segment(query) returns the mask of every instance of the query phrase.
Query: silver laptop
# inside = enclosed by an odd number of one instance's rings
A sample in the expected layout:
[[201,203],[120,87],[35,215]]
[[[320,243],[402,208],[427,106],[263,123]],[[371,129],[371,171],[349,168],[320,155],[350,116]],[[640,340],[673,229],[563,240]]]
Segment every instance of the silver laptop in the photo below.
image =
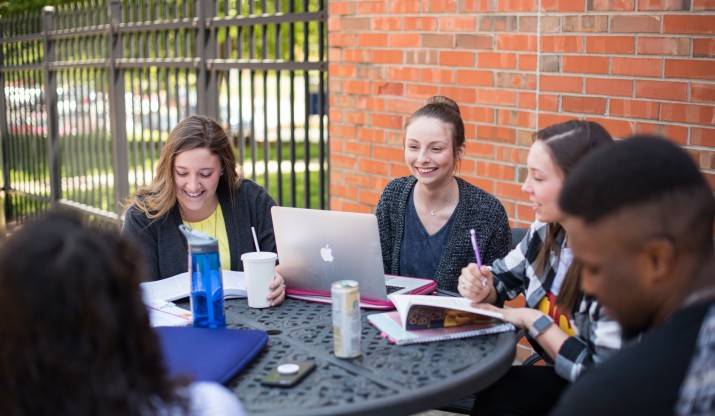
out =
[[297,298],[329,302],[331,284],[338,280],[354,280],[359,282],[361,301],[363,307],[391,308],[392,304],[387,297],[387,293],[414,294],[433,293],[436,289],[436,283],[429,279],[385,275],[383,266],[377,218],[370,214],[273,206],[272,216],[281,274],[286,282],[288,295]]

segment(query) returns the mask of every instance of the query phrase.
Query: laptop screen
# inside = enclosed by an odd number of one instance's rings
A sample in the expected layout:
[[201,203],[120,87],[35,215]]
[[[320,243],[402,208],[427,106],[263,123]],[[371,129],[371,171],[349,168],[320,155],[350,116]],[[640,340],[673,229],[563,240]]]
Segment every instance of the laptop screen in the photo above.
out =
[[386,289],[377,218],[372,214],[333,211],[273,206],[272,211],[273,223],[280,265],[280,271],[290,289],[329,294],[332,282],[339,280],[355,280],[359,282],[361,297],[386,301]]

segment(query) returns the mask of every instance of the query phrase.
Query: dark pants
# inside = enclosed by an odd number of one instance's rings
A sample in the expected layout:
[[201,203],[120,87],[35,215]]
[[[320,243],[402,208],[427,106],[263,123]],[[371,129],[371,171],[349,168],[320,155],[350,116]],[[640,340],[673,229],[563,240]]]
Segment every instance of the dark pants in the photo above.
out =
[[495,383],[484,390],[476,394],[474,406],[471,415],[475,416],[496,415],[544,415],[548,413],[558,400],[563,389],[570,383],[556,374],[552,366],[512,366],[505,375]]

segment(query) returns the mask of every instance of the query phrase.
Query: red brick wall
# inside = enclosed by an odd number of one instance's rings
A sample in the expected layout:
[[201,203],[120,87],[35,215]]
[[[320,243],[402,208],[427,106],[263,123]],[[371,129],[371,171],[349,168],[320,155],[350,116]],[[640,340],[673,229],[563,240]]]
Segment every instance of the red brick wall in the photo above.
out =
[[329,48],[331,210],[373,212],[384,185],[392,178],[408,174],[402,151],[403,128],[408,116],[430,96],[441,93],[460,103],[467,133],[467,154],[459,175],[495,195],[502,201],[514,225],[526,225],[534,219],[520,186],[525,176],[525,158],[534,130],[571,118],[587,118],[602,123],[614,136],[622,137],[639,132],[662,133],[688,148],[715,188],[715,0],[356,0],[329,0],[328,44]]

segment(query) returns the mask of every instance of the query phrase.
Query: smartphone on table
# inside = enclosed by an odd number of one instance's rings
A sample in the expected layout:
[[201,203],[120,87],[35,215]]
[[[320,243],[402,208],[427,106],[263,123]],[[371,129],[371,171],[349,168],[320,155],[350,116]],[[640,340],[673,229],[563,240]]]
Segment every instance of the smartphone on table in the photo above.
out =
[[261,383],[268,386],[291,387],[297,384],[315,368],[315,363],[311,361],[290,361],[278,365],[261,379]]

